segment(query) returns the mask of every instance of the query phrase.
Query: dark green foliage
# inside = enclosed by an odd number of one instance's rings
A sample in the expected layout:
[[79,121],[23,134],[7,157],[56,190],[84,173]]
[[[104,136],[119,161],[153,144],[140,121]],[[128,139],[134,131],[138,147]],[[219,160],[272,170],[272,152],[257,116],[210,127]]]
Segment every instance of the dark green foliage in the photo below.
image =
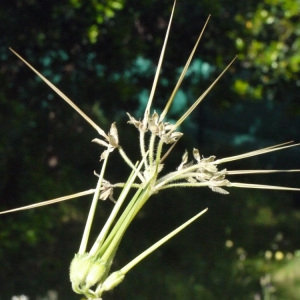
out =
[[[109,130],[110,122],[117,121],[121,144],[133,160],[138,159],[137,144],[132,128],[127,129],[125,112],[138,113],[143,99],[150,89],[173,1],[84,1],[9,1],[0,2],[0,121],[0,209],[5,210],[93,188],[96,182],[93,172],[99,170],[98,160],[100,153],[98,146],[89,143],[97,134],[8,50],[11,46],[64,92],[104,129]],[[163,71],[153,106],[160,108],[171,92],[179,73],[209,13],[214,14],[196,54],[196,62],[204,63],[211,72],[195,67],[182,86],[181,106],[175,107],[172,117],[176,117],[197,98],[212,79],[238,52],[240,59],[229,71],[184,127],[185,135],[166,168],[173,168],[179,164],[184,149],[199,148],[203,155],[227,156],[298,138],[299,128],[299,22],[297,1],[220,1],[178,1]],[[115,264],[116,269],[122,266],[173,228],[207,206],[210,212],[131,271],[123,283],[104,299],[253,299],[255,294],[262,294],[267,290],[259,279],[269,273],[274,274],[274,284],[278,284],[278,299],[291,299],[299,276],[289,282],[289,294],[284,290],[283,275],[297,259],[286,262],[265,259],[265,252],[292,254],[299,248],[299,194],[289,192],[231,190],[228,196],[219,195],[207,190],[184,190],[160,193],[150,201],[130,229],[120,248]],[[79,299],[71,290],[68,280],[68,265],[78,248],[91,198],[87,197],[52,206],[1,216],[0,223],[1,299],[7,299],[16,294],[27,294],[33,299],[38,295],[45,295],[48,288],[59,291],[59,299]],[[228,169],[299,168],[299,151],[292,150],[259,158],[253,158],[241,165],[228,165]],[[248,181],[298,187],[300,183],[295,174],[284,174],[279,176],[243,178]],[[124,179],[129,170],[116,160],[112,166],[108,180],[115,182]],[[108,201],[100,204],[94,231],[96,236],[113,204]],[[259,105],[247,100],[260,100]]]

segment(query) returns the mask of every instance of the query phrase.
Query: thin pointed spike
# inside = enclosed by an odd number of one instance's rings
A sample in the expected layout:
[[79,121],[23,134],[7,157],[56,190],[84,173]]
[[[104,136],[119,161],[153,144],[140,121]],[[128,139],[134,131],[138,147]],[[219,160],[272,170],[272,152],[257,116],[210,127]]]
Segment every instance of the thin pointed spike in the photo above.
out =
[[176,2],[176,0],[175,0],[173,6],[169,22],[167,30],[165,37],[163,46],[161,52],[158,64],[153,83],[150,94],[149,98],[145,111],[143,122],[144,127],[146,127],[146,123],[148,119],[149,113],[150,115],[150,110],[152,103],[157,84],[161,69],[162,64],[164,57],[165,52],[168,39],[172,21],[174,13]]
[[230,187],[247,188],[261,189],[278,190],[295,191],[300,191],[300,188],[283,187],[279,186],[266,185],[256,184],[243,183],[233,182],[229,182],[231,183],[227,186]]
[[132,268],[142,260],[169,240],[184,229],[201,216],[209,209],[207,208],[206,208],[196,215],[181,225],[151,246],[136,257],[130,262],[121,269],[121,271],[125,274]]
[[220,79],[224,74],[230,67],[236,59],[238,57],[236,56],[227,66],[221,73],[213,82],[202,94],[193,104],[182,116],[176,123],[173,128],[173,129],[169,131],[169,134],[173,132],[176,128],[180,126],[181,124],[191,113],[199,104],[212,89],[215,85]]
[[180,86],[183,80],[191,62],[195,52],[198,47],[200,41],[206,28],[208,23],[211,16],[212,15],[209,15],[198,38],[192,51],[181,74],[173,91],[162,113],[161,113],[159,121],[163,121],[171,105]]
[[39,72],[21,56],[11,48],[9,48],[12,53],[13,53],[22,61],[35,73],[53,90],[65,101],[78,113],[95,129],[96,129],[99,134],[107,139],[109,139],[108,138],[104,131],[94,122],[76,105],[75,105],[71,99],[70,99],[54,85],[46,78]]
[[238,170],[228,171],[227,170],[226,175],[235,175],[252,174],[263,174],[276,173],[293,172],[300,172],[300,169],[293,169],[289,170]]
[[281,144],[276,146],[273,146],[257,150],[234,156],[227,157],[222,159],[219,159],[215,161],[215,164],[219,164],[227,162],[233,161],[250,157],[268,153],[275,151],[281,150],[292,147],[299,146],[300,144],[300,143],[298,143],[296,144],[289,145],[283,146],[279,146],[283,144]]
[[178,141],[179,140],[175,141],[164,155],[161,159],[160,162],[161,163],[163,163],[168,156],[171,152],[177,143]]
[[24,210],[32,209],[35,208],[52,204],[80,197],[94,193],[95,189],[91,189],[86,191],[70,195],[57,198],[41,202],[34,204],[29,205],[13,209],[0,212],[0,214],[5,214],[19,211]]

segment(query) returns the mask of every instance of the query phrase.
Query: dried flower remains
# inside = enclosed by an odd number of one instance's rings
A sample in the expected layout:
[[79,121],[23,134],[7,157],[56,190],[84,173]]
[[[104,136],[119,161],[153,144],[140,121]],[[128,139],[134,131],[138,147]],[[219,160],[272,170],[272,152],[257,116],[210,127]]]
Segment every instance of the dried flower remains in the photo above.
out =
[[[164,175],[164,165],[168,156],[182,137],[183,133],[178,131],[179,127],[194,110],[228,69],[235,59],[235,57],[224,70],[182,116],[173,125],[165,120],[175,96],[184,78],[208,22],[208,18],[190,55],[174,89],[161,114],[155,111],[151,112],[151,108],[161,69],[175,7],[174,3],[152,88],[146,108],[142,119],[137,119],[127,112],[129,119],[128,123],[137,129],[141,156],[138,162],[133,162],[121,146],[116,123],[113,122],[107,134],[64,94],[17,53],[11,49],[11,51],[31,69],[63,99],[77,111],[101,136],[92,141],[105,148],[100,155],[101,169],[99,174],[95,173],[98,179],[96,187],[82,192],[15,209],[1,212],[1,214],[32,208],[87,195],[94,194],[79,250],[71,262],[70,271],[70,278],[73,290],[78,294],[82,294],[89,299],[101,299],[104,292],[112,289],[122,282],[127,272],[143,259],[206,212],[206,208],[193,217],[139,255],[118,271],[110,272],[111,267],[119,245],[128,227],[134,218],[151,196],[165,189],[183,187],[208,187],[214,192],[222,194],[228,194],[228,190],[233,187],[300,191],[299,188],[285,187],[234,182],[230,182],[230,175],[257,174],[283,172],[299,172],[300,170],[229,170],[219,167],[224,163],[281,150],[300,145],[289,142],[229,157],[218,159],[213,155],[208,157],[203,157],[197,148],[183,153],[182,159],[172,171]],[[114,202],[112,211],[90,250],[86,249],[94,216],[99,199],[103,200],[110,199]],[[131,171],[126,181],[122,183],[110,183],[105,176],[105,172],[108,165],[110,155],[113,150],[117,150]],[[117,197],[113,198],[114,189],[122,189]],[[133,190],[135,195],[128,194]]]

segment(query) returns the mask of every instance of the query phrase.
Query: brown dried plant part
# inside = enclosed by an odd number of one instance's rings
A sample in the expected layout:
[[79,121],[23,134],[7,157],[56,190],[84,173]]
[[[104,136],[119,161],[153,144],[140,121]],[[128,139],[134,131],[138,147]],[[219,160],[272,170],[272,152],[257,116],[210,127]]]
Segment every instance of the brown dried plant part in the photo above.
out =
[[[112,123],[108,134],[102,129],[63,93],[16,52],[10,49],[22,61],[65,101],[83,117],[99,134],[101,138],[94,138],[94,142],[105,148],[101,155],[101,169],[96,187],[82,192],[22,207],[1,212],[0,214],[9,213],[51,204],[87,195],[94,194],[79,250],[72,261],[70,268],[70,276],[73,290],[77,293],[82,294],[89,299],[99,299],[105,291],[111,290],[123,280],[127,272],[143,259],[206,212],[205,209],[154,244],[118,271],[110,273],[110,269],[120,243],[128,227],[139,211],[152,195],[169,188],[188,187],[208,187],[213,191],[222,194],[228,194],[227,189],[232,187],[266,189],[293,191],[300,191],[300,188],[232,182],[227,178],[232,175],[277,173],[282,172],[299,172],[299,169],[287,170],[235,170],[219,169],[220,165],[233,161],[294,147],[300,145],[289,142],[233,156],[218,159],[213,155],[205,158],[201,156],[200,152],[196,147],[192,151],[193,159],[189,161],[187,151],[183,154],[181,163],[171,172],[164,174],[163,166],[168,156],[184,134],[176,130],[196,108],[229,68],[236,58],[232,60],[224,70],[175,123],[171,124],[165,120],[194,55],[209,19],[209,16],[201,32],[170,97],[160,115],[151,109],[162,65],[176,2],[175,1],[171,15],[149,98],[142,120],[136,119],[128,113],[129,123],[136,127],[139,139],[139,145],[141,156],[138,162],[133,163],[121,146],[116,123]],[[104,176],[110,155],[110,153],[116,149],[132,171],[125,182],[111,184]],[[115,204],[110,215],[89,251],[87,247],[90,232],[98,201],[108,199],[113,200]],[[112,196],[115,188],[120,188],[121,191],[116,200]]]

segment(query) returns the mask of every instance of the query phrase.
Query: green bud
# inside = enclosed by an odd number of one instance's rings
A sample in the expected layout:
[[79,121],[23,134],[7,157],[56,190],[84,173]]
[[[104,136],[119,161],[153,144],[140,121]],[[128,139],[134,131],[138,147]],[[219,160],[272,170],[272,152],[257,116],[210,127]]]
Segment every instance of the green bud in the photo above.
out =
[[99,282],[105,273],[107,269],[107,264],[100,259],[99,259],[92,261],[92,262],[88,271],[88,273],[85,280],[85,284],[86,288],[89,288]]
[[118,271],[111,273],[107,279],[106,279],[102,285],[102,290],[104,291],[108,291],[114,288],[124,280],[125,274],[121,271]]
[[85,281],[87,275],[91,266],[90,258],[89,258],[87,253],[83,254],[75,254],[75,256],[72,261],[70,267],[70,282],[71,280],[73,286],[77,286],[82,285]]

